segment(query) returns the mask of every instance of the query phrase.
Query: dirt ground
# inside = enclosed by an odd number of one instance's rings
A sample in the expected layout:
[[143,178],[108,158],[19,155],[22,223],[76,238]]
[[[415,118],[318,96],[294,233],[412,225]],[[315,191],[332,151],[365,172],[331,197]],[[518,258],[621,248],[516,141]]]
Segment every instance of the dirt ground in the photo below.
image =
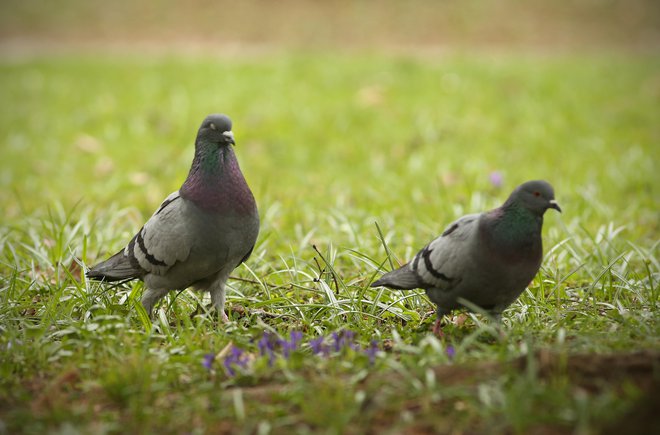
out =
[[[516,358],[507,364],[487,363],[437,366],[434,370],[435,377],[444,388],[455,386],[470,387],[504,376],[525,375],[532,369],[540,381],[548,381],[564,376],[568,377],[572,387],[594,395],[602,393],[606,389],[617,390],[634,386],[641,392],[641,397],[628,413],[614,423],[605,424],[601,429],[603,434],[645,434],[660,433],[660,419],[657,414],[660,409],[660,352],[646,350],[632,353],[562,355],[549,351],[540,351],[530,356]],[[400,407],[394,412],[381,404],[367,404],[363,412],[371,412],[368,408],[372,406],[373,434],[390,428],[400,412]],[[241,388],[244,396],[258,402],[267,401],[276,393],[285,394],[287,386],[275,384]],[[389,372],[386,380],[382,379],[383,374],[375,374],[364,380],[360,387],[365,391],[376,390],[386,383],[396,390],[396,384],[407,382],[400,374]],[[572,433],[574,428],[540,426],[533,429],[530,433],[543,435]],[[409,427],[409,433],[422,434],[438,433],[437,421],[432,427],[421,423]],[[404,408],[413,415],[423,413],[418,400],[410,399],[405,402]],[[449,402],[446,412],[451,413],[456,404]],[[433,410],[442,414],[443,409]],[[482,428],[474,428],[478,433]]]
[[[482,383],[505,377],[526,376],[532,369],[539,382],[551,382],[562,377],[569,377],[571,388],[580,390],[587,394],[600,395],[605,389],[618,390],[634,387],[640,391],[640,398],[623,417],[614,422],[609,422],[598,428],[602,434],[611,435],[651,434],[660,433],[660,419],[657,414],[660,407],[660,351],[646,351],[602,355],[594,354],[561,355],[550,351],[539,351],[532,355],[516,358],[507,363],[485,363],[437,366],[434,371],[437,382],[444,389],[455,387],[475,389]],[[445,419],[448,425],[453,424],[456,410],[461,404],[451,399],[443,401],[431,410],[425,409],[418,398],[403,398],[403,408],[400,401],[393,401],[390,405],[386,394],[379,398],[383,385],[388,385],[394,391],[406,391],[406,387],[398,388],[409,380],[394,372],[377,372],[361,381],[358,388],[375,399],[364,401],[360,413],[369,416],[371,433],[379,433],[391,429],[403,410],[414,416],[414,422],[406,427],[406,433],[423,434],[437,433],[440,425]],[[34,393],[30,408],[36,415],[47,412],[54,406],[54,402],[74,400],[98,401],[98,397],[79,397],[80,374],[75,370],[68,370],[54,380],[34,379],[28,383]],[[272,383],[240,387],[246,402],[267,403],[278,397],[286,396],[291,385]],[[573,433],[575,427],[536,426],[527,433],[549,435]],[[215,428],[221,433],[231,433],[235,429],[230,423]],[[486,428],[476,427],[460,433],[479,433]],[[453,429],[449,426],[440,432],[451,433]],[[447,419],[438,418],[438,414],[447,415]]]

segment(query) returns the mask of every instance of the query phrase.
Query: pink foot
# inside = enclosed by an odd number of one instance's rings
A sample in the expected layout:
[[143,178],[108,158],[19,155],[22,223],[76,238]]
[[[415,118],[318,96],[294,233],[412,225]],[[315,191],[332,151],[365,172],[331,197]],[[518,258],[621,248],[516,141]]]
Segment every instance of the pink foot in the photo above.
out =
[[432,330],[432,331],[437,338],[443,339],[445,336],[444,332],[442,331],[442,327],[441,320],[437,319]]

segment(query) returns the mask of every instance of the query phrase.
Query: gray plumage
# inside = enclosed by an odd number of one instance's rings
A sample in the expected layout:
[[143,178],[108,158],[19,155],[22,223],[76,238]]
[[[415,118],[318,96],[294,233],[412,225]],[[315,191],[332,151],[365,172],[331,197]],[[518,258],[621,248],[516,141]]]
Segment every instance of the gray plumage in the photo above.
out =
[[88,278],[110,282],[129,279],[139,279],[144,281],[146,288],[142,298],[143,305],[150,316],[155,304],[171,290],[181,290],[189,287],[210,292],[212,302],[225,321],[225,284],[231,271],[248,258],[255,244],[259,229],[259,216],[254,198],[241,172],[232,147],[234,140],[231,121],[226,115],[208,115],[199,128],[195,143],[195,156],[187,178],[179,190],[170,194],[124,249],[105,261],[92,267],[86,274]]
[[543,253],[541,233],[544,213],[549,207],[562,212],[555,200],[552,186],[544,181],[528,181],[516,188],[502,206],[484,213],[467,215],[455,221],[437,238],[420,251],[411,261],[400,268],[384,275],[371,285],[400,289],[422,288],[437,306],[438,322],[434,330],[438,332],[439,320],[454,309],[465,307],[460,303],[461,298],[499,318],[502,311],[517,299],[534,277],[540,268]]

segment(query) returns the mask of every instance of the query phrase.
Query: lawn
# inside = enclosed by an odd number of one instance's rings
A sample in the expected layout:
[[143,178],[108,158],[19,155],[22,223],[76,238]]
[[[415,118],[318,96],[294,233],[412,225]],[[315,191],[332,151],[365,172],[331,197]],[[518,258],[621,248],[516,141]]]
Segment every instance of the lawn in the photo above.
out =
[[[0,203],[3,209],[0,236],[0,433],[86,432],[267,433],[313,432],[342,433],[586,433],[646,430],[658,425],[660,351],[658,315],[660,175],[660,60],[641,54],[579,55],[354,53],[293,51],[241,56],[41,55],[0,61]],[[80,271],[122,248],[164,198],[184,181],[192,157],[194,136],[204,116],[221,111],[233,117],[237,156],[260,208],[261,232],[251,259],[235,271],[227,289],[229,324],[220,324],[200,307],[206,302],[194,291],[174,292],[160,304],[152,324],[138,307],[143,284],[135,282],[112,287],[85,280]],[[563,212],[545,215],[543,268],[519,300],[506,311],[500,328],[479,315],[455,313],[440,340],[430,332],[435,310],[422,291],[406,292],[368,288],[376,276],[409,259],[457,217],[499,206],[518,183],[539,178],[552,182]]]

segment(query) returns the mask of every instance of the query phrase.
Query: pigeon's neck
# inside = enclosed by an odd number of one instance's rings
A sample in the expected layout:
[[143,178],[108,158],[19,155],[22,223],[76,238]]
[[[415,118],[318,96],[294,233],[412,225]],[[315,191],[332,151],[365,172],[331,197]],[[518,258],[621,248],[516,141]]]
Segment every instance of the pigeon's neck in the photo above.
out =
[[183,198],[191,201],[203,209],[216,212],[223,211],[244,214],[251,213],[256,207],[253,196],[241,172],[237,159],[231,146],[208,143],[198,142],[190,171],[186,180],[180,188],[180,193]]
[[480,228],[483,236],[488,244],[502,251],[503,255],[512,259],[520,259],[537,256],[542,254],[541,230],[543,222],[543,217],[536,214],[514,201],[506,203],[500,208],[486,214]]

